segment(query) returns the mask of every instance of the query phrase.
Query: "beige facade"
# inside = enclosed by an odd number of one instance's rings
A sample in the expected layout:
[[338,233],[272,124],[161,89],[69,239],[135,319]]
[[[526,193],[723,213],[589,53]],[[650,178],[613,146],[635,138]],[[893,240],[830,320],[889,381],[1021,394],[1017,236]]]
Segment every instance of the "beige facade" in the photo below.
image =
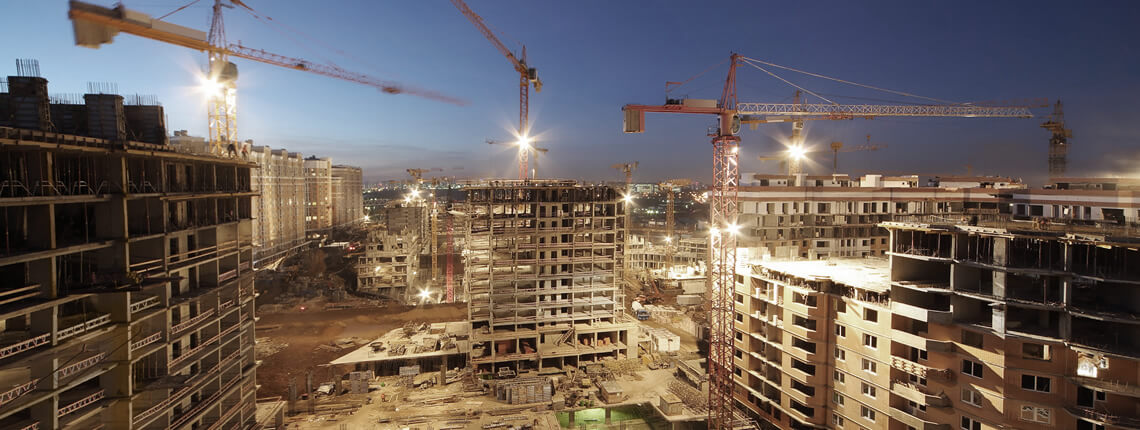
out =
[[751,417],[781,429],[812,428],[850,428],[891,429],[890,391],[892,386],[891,355],[891,315],[887,261],[877,258],[836,260],[766,261],[738,268],[736,291],[735,396],[739,407]]
[[363,187],[362,170],[358,167],[339,165],[331,166],[332,192],[331,204],[332,208],[332,226],[346,226],[360,223],[364,220],[363,199]]
[[303,166],[305,177],[305,229],[307,233],[315,232],[327,229],[332,226],[332,189],[331,160],[327,158],[318,158],[313,155],[304,160]]
[[[974,428],[1140,429],[1140,327],[1135,316],[1140,315],[1140,241],[1136,225],[1072,225],[1061,219],[1044,219],[1033,221],[981,220],[973,225],[920,220],[886,223],[891,235],[893,322],[896,344],[891,352],[900,376],[919,380],[913,390],[944,403],[940,407],[901,408],[899,419],[905,423],[927,422]],[[1054,198],[1065,196],[1080,206],[1094,206],[1096,196],[1080,191],[1048,194]],[[912,351],[927,351],[916,359]]]
[[0,223],[7,239],[0,254],[0,268],[4,281],[0,296],[0,429],[107,428],[250,428],[256,424],[256,368],[254,352],[254,298],[252,262],[251,162],[175,153],[170,146],[0,127],[0,179],[6,185],[0,192],[5,222]]
[[755,248],[761,254],[777,258],[809,258],[883,256],[887,250],[887,233],[876,225],[895,216],[920,214],[953,216],[978,213],[989,214],[1009,211],[1009,205],[999,206],[1000,194],[1024,188],[1022,184],[1008,178],[988,177],[957,178],[929,186],[919,186],[919,176],[898,176],[866,175],[860,178],[851,178],[846,175],[816,176],[792,175],[744,175],[740,189],[740,222],[743,226],[739,246]]
[[624,313],[617,270],[624,262],[618,245],[624,241],[624,202],[613,187],[577,185],[574,181],[542,180],[515,181],[505,180],[468,184],[464,211],[466,222],[465,280],[472,342],[471,363],[480,372],[490,372],[506,367],[519,371],[544,368],[576,367],[608,358],[637,357],[637,324]]
[[248,159],[258,165],[252,172],[252,189],[260,194],[254,197],[252,208],[255,260],[259,262],[279,256],[302,244],[305,239],[304,211],[305,207],[305,178],[301,154],[278,149],[274,150],[264,146],[253,146]]

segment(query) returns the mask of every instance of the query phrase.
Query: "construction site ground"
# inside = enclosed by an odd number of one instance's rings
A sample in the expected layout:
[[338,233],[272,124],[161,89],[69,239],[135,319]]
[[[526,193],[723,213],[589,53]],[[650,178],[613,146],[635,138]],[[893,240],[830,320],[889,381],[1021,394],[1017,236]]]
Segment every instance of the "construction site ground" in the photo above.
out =
[[257,326],[258,359],[263,361],[258,370],[259,397],[283,396],[287,398],[290,378],[296,377],[298,385],[303,390],[306,372],[314,371],[314,383],[331,379],[326,368],[319,367],[357,347],[379,337],[388,331],[402,326],[409,321],[438,322],[461,320],[465,318],[467,313],[465,305],[461,304],[421,306],[417,307],[392,304],[344,309],[323,310],[318,306],[308,307],[303,311],[295,309],[277,313],[261,313]]
[[[463,378],[450,384],[416,388],[406,386],[406,379],[399,376],[377,377],[371,383],[372,390],[366,394],[317,395],[312,405],[306,400],[298,400],[294,408],[298,413],[286,418],[288,429],[431,429],[503,429],[531,427],[538,429],[556,429],[570,427],[600,428],[605,426],[604,408],[616,408],[611,412],[612,423],[628,429],[647,429],[673,425],[667,421],[683,423],[676,428],[699,424],[707,412],[707,394],[678,376],[677,361],[699,359],[695,339],[689,336],[682,339],[682,352],[671,355],[657,354],[637,359],[602,361],[603,374],[595,374],[579,371],[559,375],[556,383],[554,402],[524,405],[512,405],[497,400],[472,378]],[[685,404],[682,414],[665,417],[657,407],[664,393],[676,394]],[[625,396],[607,403],[601,402],[596,383],[603,380],[617,382]],[[421,308],[385,317],[388,325],[397,324],[407,318],[423,321]],[[314,384],[343,376],[320,374],[314,375]],[[441,316],[444,308],[456,313],[460,307],[422,308]],[[659,365],[668,361],[669,367],[651,369],[645,365],[650,362]],[[325,342],[339,335],[312,334]],[[570,426],[568,412],[575,409],[574,425]],[[323,321],[334,321],[340,317],[331,315]],[[651,326],[668,327],[657,322]],[[348,331],[341,329],[341,338]]]

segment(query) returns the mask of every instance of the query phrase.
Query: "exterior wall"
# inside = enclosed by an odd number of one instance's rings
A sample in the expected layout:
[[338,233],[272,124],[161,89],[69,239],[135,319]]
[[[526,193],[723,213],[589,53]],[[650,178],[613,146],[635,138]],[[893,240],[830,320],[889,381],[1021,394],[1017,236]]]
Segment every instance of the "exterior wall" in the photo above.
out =
[[[1010,208],[998,204],[1002,199],[996,195],[1009,190],[990,188],[917,187],[918,177],[884,178],[878,175],[868,175],[860,179],[853,180],[844,175],[820,177],[808,176],[753,175],[740,189],[740,223],[744,226],[739,246],[759,249],[760,254],[778,258],[807,258],[883,256],[887,250],[887,232],[876,225],[900,215],[926,215],[959,216],[971,214],[997,214]],[[990,185],[979,180],[979,184]]]
[[883,259],[833,260],[839,267],[850,266],[853,273],[868,280],[855,282],[826,275],[833,270],[826,262],[811,261],[789,262],[769,262],[738,268],[736,300],[736,322],[735,397],[740,407],[757,420],[782,429],[809,428],[858,428],[887,429],[890,418],[890,306],[887,298],[886,263]]
[[[1140,385],[1140,328],[1134,315],[1140,315],[1140,252],[1136,251],[1137,234],[1127,226],[1080,227],[982,220],[976,226],[952,224],[886,223],[892,235],[891,270],[896,344],[892,350],[897,375],[918,378],[917,390],[938,394],[951,404],[914,414],[933,422],[955,426],[964,420],[979,421],[981,428],[1140,429]],[[924,348],[928,357],[915,358],[910,348]]]
[[332,226],[332,189],[331,162],[329,158],[322,158],[310,157],[305,159],[303,165],[305,177],[305,231],[310,233],[327,229]]
[[252,427],[255,423],[254,291],[252,265],[251,162],[181,154],[161,146],[137,142],[110,141],[47,132],[0,128],[0,149],[5,153],[0,168],[0,202],[7,221],[0,226],[9,239],[0,250],[0,272],[5,280],[0,297],[5,302],[0,321],[0,428],[122,428]]
[[571,181],[542,180],[506,181],[468,184],[465,206],[466,229],[465,282],[473,347],[470,359],[479,372],[490,372],[506,366],[517,371],[550,367],[575,367],[606,358],[637,357],[637,324],[624,313],[617,270],[624,263],[618,244],[624,241],[624,204],[619,193],[609,186],[580,186]]
[[302,244],[305,238],[304,212],[305,208],[305,179],[302,156],[298,153],[292,153],[282,150],[275,150],[262,146],[254,146],[249,159],[258,165],[252,172],[252,189],[260,194],[254,197],[253,206],[254,259],[259,262],[279,255]]
[[332,205],[332,226],[344,226],[362,222],[364,218],[363,199],[363,189],[362,170],[357,167],[339,165],[331,167],[331,175],[333,180]]
[[399,233],[391,233],[381,225],[370,229],[364,255],[357,260],[357,292],[387,297],[403,302],[409,301],[412,287],[416,279],[420,255],[423,250],[422,236],[415,230],[406,229]]

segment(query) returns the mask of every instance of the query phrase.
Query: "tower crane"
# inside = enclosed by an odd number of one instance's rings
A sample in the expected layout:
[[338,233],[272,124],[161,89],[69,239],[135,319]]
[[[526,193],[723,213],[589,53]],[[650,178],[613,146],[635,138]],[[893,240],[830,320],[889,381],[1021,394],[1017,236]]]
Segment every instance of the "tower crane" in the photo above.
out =
[[728,73],[719,100],[667,99],[665,105],[644,105],[632,104],[623,106],[623,132],[639,133],[644,131],[645,112],[714,115],[718,125],[709,131],[713,152],[713,184],[709,200],[710,211],[709,312],[710,327],[709,370],[710,379],[709,400],[709,428],[731,429],[736,421],[733,381],[733,299],[737,236],[740,228],[738,224],[739,157],[740,127],[742,123],[756,124],[779,122],[800,122],[808,120],[832,120],[894,116],[921,117],[959,117],[1032,118],[1032,114],[1026,106],[1000,106],[992,107],[963,104],[928,105],[901,105],[777,103],[760,103],[738,102],[736,86],[736,72],[738,65],[745,64],[776,76],[763,67],[772,64],[733,53],[730,57]]
[[80,1],[72,0],[69,4],[69,17],[73,22],[75,43],[80,46],[95,48],[112,42],[115,35],[122,32],[208,53],[208,72],[203,84],[209,92],[208,115],[211,151],[218,153],[226,146],[237,142],[236,83],[238,75],[237,67],[228,57],[242,58],[276,66],[312,73],[374,87],[388,94],[409,94],[462,106],[463,101],[432,91],[411,87],[343,69],[335,65],[314,63],[306,60],[284,56],[245,46],[240,43],[227,43],[222,12],[223,8],[241,8],[259,18],[252,8],[240,0],[214,0],[209,33],[177,25],[151,17],[143,13],[127,9],[121,4],[114,8],[108,8]]
[[1059,177],[1065,173],[1067,165],[1068,139],[1072,137],[1072,130],[1064,128],[1065,126],[1062,101],[1057,100],[1052,113],[1047,120],[1041,126],[1052,133],[1049,143],[1048,170],[1051,178]]
[[681,179],[672,179],[659,183],[660,187],[666,190],[667,198],[666,221],[666,235],[665,239],[666,245],[666,264],[667,274],[672,272],[674,264],[674,259],[676,244],[676,239],[674,238],[675,220],[675,189],[691,185],[692,179],[679,178]]
[[528,65],[526,46],[522,46],[521,55],[517,57],[511,52],[485,24],[483,18],[471,10],[463,0],[451,0],[452,3],[501,54],[506,57],[519,76],[519,106],[520,110],[518,134],[518,146],[519,180],[526,180],[529,172],[528,159],[529,154],[527,149],[532,142],[529,133],[528,115],[529,111],[529,88],[533,85],[536,92],[541,92],[542,86],[542,81],[537,75],[536,69]]
[[833,157],[833,169],[832,173],[838,173],[838,153],[847,153],[869,151],[875,151],[887,148],[888,144],[872,144],[870,141],[870,135],[866,135],[867,143],[862,145],[844,148],[843,142],[839,141],[835,141],[831,142],[830,147]]

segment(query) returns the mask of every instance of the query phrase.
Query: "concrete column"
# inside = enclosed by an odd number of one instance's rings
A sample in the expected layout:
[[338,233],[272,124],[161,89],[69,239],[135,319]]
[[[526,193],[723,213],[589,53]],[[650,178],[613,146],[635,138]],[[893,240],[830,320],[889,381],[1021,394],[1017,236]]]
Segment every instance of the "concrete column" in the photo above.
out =
[[999,237],[994,237],[993,264],[1000,266],[1005,266],[1008,262],[1008,258],[1010,239]]
[[39,382],[36,387],[36,390],[50,391],[58,388],[58,373],[55,371],[60,363],[58,357],[52,357],[35,360],[31,363],[31,371],[32,379],[40,378]]
[[49,308],[36,311],[31,314],[31,332],[33,336],[41,335],[45,333],[51,333],[51,345],[56,344],[59,330],[58,324],[58,320],[55,315],[56,311],[56,307],[49,307]]
[[607,407],[604,409],[605,423],[606,424],[611,424],[611,416],[612,412],[611,408]]
[[569,411],[568,412],[568,422],[570,427],[573,427],[575,424],[575,411],[571,410]]
[[58,396],[52,396],[34,405],[30,409],[31,420],[39,422],[39,428],[49,430],[59,428],[58,413],[57,414],[58,404]]
[[993,273],[993,295],[997,297],[1006,297],[1006,292],[1005,294],[1007,278],[1008,274],[1005,272],[995,270]]

